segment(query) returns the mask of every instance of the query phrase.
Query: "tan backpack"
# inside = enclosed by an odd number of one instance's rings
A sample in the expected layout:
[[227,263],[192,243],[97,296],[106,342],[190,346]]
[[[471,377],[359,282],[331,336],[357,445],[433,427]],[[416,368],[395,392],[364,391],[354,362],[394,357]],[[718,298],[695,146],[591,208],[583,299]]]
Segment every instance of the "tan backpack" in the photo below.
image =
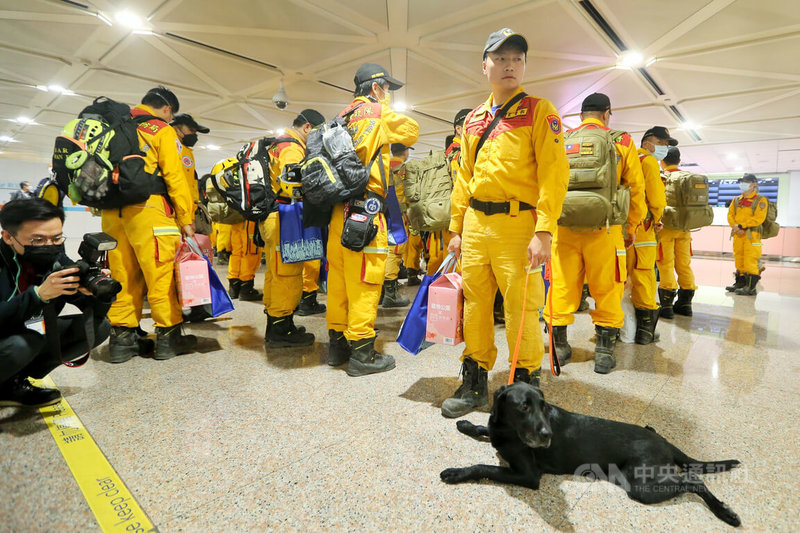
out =
[[449,163],[443,151],[431,151],[428,156],[420,160],[410,160],[405,162],[404,167],[403,185],[405,197],[408,208],[406,212],[409,218],[409,226],[416,231],[438,231],[448,228],[451,214],[450,199],[453,187]]
[[662,177],[665,182],[665,190],[667,205],[664,210],[662,221],[665,228],[683,231],[695,230],[710,225],[713,221],[713,211],[709,204],[709,191],[708,180],[706,176],[686,171],[675,171],[673,172],[663,172]]
[[627,186],[618,185],[616,165],[618,158],[615,143],[625,132],[595,128],[578,128],[566,132],[564,136],[565,148],[570,167],[569,184],[558,225],[567,227],[596,228],[622,224],[626,221],[630,203],[630,192]]
[[[778,235],[781,226],[776,222],[777,216],[777,205],[776,203],[761,195],[757,195],[752,203],[751,207],[754,214],[761,197],[764,198],[768,203],[767,214],[765,219],[761,226],[756,231],[760,232],[762,240],[774,237]],[[738,199],[734,199],[734,215],[739,206]]]

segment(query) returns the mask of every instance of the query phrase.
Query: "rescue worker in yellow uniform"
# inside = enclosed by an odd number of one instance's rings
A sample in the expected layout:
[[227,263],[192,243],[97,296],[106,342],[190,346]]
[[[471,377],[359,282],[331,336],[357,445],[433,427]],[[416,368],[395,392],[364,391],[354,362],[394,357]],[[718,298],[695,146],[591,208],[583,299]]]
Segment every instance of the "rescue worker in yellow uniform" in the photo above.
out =
[[656,301],[657,285],[655,270],[657,251],[656,229],[661,220],[666,204],[665,186],[662,180],[658,162],[664,158],[668,145],[677,145],[677,140],[671,138],[667,129],[656,125],[644,134],[638,154],[644,178],[645,200],[647,211],[644,221],[636,230],[633,248],[627,251],[627,270],[631,285],[631,297],[635,310],[637,330],[634,338],[637,344],[649,344],[655,340],[655,331],[659,316],[659,306]]
[[254,241],[254,236],[257,222],[244,220],[239,223],[230,225],[231,252],[228,263],[228,270],[229,294],[232,299],[238,299],[244,301],[257,301],[262,299],[262,295],[254,286],[254,278],[259,267],[262,255],[262,248],[256,245]]
[[[657,260],[657,264],[660,278],[658,291],[661,309],[660,314],[661,318],[672,319],[675,313],[686,316],[693,316],[691,304],[697,286],[691,266],[692,249],[691,245],[692,241],[691,232],[663,227],[657,233],[659,243]],[[666,155],[661,162],[661,166],[665,175],[679,171],[680,157],[680,150],[674,146],[670,146]],[[673,303],[677,291],[678,298],[677,302]]]
[[[596,303],[596,308],[590,312],[596,330],[596,343],[594,355],[594,372],[608,374],[616,365],[614,350],[619,329],[624,323],[624,313],[621,306],[626,278],[626,252],[634,243],[637,229],[644,219],[646,212],[644,179],[635,144],[627,133],[620,133],[614,139],[616,150],[618,184],[630,187],[630,203],[625,230],[621,224],[595,228],[571,228],[559,225],[553,242],[552,279],[543,315],[548,323],[552,319],[555,349],[560,365],[566,364],[573,353],[567,339],[567,326],[574,322],[574,311],[578,308],[583,290],[584,279],[588,280],[589,290]],[[594,93],[583,99],[581,115],[582,124],[577,128],[594,128],[609,131],[608,125],[611,114],[610,100],[604,93]]]
[[[391,77],[386,69],[376,64],[367,63],[358,68],[354,78],[355,87],[354,100],[340,115],[346,118],[357,155],[364,165],[370,164],[370,174],[365,198],[347,201],[347,212],[343,203],[334,205],[330,226],[327,249],[329,266],[328,279],[327,321],[330,341],[328,364],[334,367],[348,362],[347,374],[351,376],[359,376],[391,370],[395,367],[394,357],[375,351],[376,334],[374,329],[380,292],[385,277],[385,264],[388,251],[388,236],[384,202],[389,176],[389,146],[393,143],[401,143],[407,146],[413,145],[419,137],[419,127],[416,121],[389,108],[390,91],[399,89],[403,83]],[[345,224],[362,230],[364,224],[372,224],[375,237],[360,251],[352,250],[360,245],[343,238]],[[379,154],[373,165],[369,163]]]
[[169,90],[160,86],[149,90],[142,99],[142,103],[131,110],[132,117],[153,116],[137,125],[140,148],[145,153],[145,170],[149,173],[159,172],[159,179],[155,180],[153,193],[146,202],[102,211],[102,230],[117,240],[117,247],[108,253],[111,276],[122,284],[122,288],[108,314],[112,329],[110,340],[110,355],[112,362],[124,362],[139,353],[136,330],[141,319],[145,286],[151,312],[156,328],[156,348],[155,358],[161,360],[192,351],[197,341],[195,336],[181,334],[182,306],[178,299],[174,277],[174,258],[180,244],[182,234],[188,238],[194,235],[193,216],[193,201],[180,159],[182,145],[174,129],[168,125],[179,108],[178,98]]
[[[261,224],[261,233],[264,237],[267,261],[264,285],[264,304],[267,323],[265,338],[268,347],[272,348],[306,346],[313,344],[315,336],[294,324],[293,315],[302,298],[304,262],[283,263],[281,253],[280,217],[277,208]],[[294,196],[291,184],[282,182],[279,178],[287,165],[298,164],[306,156],[306,142],[309,132],[315,127],[325,122],[324,116],[314,109],[304,109],[294,120],[291,127],[269,148],[270,160],[270,181],[278,203],[289,204]]]
[[[399,245],[390,245],[389,252],[386,262],[386,270],[384,284],[379,302],[385,308],[404,307],[410,304],[410,300],[402,296],[399,291],[398,278],[400,271],[402,260],[408,245],[408,241]],[[390,164],[390,174],[394,192],[400,205],[405,204],[404,189],[402,179],[395,170],[406,161],[412,148],[399,143],[393,143],[390,148],[391,153]],[[408,282],[411,283],[412,276],[416,276],[416,271],[412,269],[407,269]],[[411,238],[407,223],[404,220],[404,229],[409,239]]]
[[740,295],[756,295],[756,285],[761,278],[758,262],[762,255],[761,226],[766,219],[768,208],[768,202],[767,198],[758,194],[756,177],[752,174],[745,174],[738,182],[743,193],[731,202],[728,212],[728,222],[732,229],[733,247],[736,271],[736,279],[734,285],[726,287],[727,291]]
[[[195,167],[195,161],[192,147],[198,142],[198,133],[209,134],[210,129],[197,123],[190,114],[182,113],[175,115],[170,125],[174,128],[182,146],[182,150],[180,154],[181,164],[194,201],[192,217],[195,221],[198,207],[200,203],[200,194],[197,173]],[[204,306],[193,306],[184,316],[185,320],[192,322],[198,322],[211,317],[209,304]],[[194,229],[200,234],[199,227]]]
[[[451,176],[454,182],[457,176],[460,164],[461,144],[464,121],[471,110],[466,108],[460,110],[455,116],[453,124],[454,126],[454,135],[451,142],[446,148],[445,153],[445,157],[449,164]],[[429,257],[427,265],[427,275],[432,275],[438,270],[448,253],[448,245],[452,236],[449,230],[444,230],[429,233],[428,245]]]
[[[400,275],[401,279],[404,269],[407,280],[407,286],[411,287],[420,285],[421,281],[420,277],[422,273],[420,268],[421,264],[421,257],[425,249],[425,240],[422,234],[418,231],[411,228],[409,222],[408,216],[404,213],[403,220],[408,239],[407,243],[402,246],[402,260],[403,264],[400,269]],[[407,204],[404,193],[403,176],[398,174],[396,189],[399,193],[399,199],[402,209]],[[394,163],[393,170],[402,163],[393,158]],[[402,152],[403,143],[396,143],[398,150]],[[408,152],[406,149],[402,162],[408,160]],[[408,147],[409,150],[414,148]]]
[[303,272],[302,277],[303,281],[301,302],[300,300],[296,313],[301,316],[307,316],[322,313],[326,311],[326,305],[322,304],[317,301],[317,296],[319,289],[319,281],[321,269],[321,260],[303,262]]
[[217,229],[216,245],[217,255],[217,263],[221,265],[225,265],[229,262],[232,250],[231,243],[231,224],[218,223],[214,223]]
[[[560,117],[550,100],[524,95],[521,82],[524,77],[528,44],[523,36],[506,27],[490,35],[484,48],[482,67],[492,91],[488,99],[465,118],[462,141],[461,162],[451,198],[450,240],[448,250],[461,255],[464,303],[463,329],[465,348],[462,357],[462,385],[442,404],[441,413],[448,418],[458,417],[488,404],[488,372],[493,368],[497,354],[492,310],[498,286],[505,299],[506,329],[510,362],[525,308],[524,327],[514,381],[539,385],[540,369],[544,351],[537,313],[543,304],[544,290],[541,267],[549,259],[551,242],[568,184],[569,168],[564,149]],[[496,120],[496,127],[486,136],[487,129]],[[480,147],[482,136],[487,138]]]

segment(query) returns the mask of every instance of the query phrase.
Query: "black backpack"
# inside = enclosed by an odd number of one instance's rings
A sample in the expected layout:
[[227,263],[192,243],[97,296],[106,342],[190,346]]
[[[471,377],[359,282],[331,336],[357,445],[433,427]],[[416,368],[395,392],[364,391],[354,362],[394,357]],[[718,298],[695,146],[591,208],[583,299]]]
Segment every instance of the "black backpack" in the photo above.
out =
[[131,117],[130,106],[104,97],[98,97],[79,114],[78,118],[69,122],[55,141],[52,163],[56,185],[63,194],[68,196],[76,203],[101,209],[112,209],[143,202],[152,194],[166,194],[166,188],[163,179],[158,176],[158,169],[153,173],[146,173],[144,155],[140,149],[137,131],[139,124],[152,120],[162,120],[150,115]]

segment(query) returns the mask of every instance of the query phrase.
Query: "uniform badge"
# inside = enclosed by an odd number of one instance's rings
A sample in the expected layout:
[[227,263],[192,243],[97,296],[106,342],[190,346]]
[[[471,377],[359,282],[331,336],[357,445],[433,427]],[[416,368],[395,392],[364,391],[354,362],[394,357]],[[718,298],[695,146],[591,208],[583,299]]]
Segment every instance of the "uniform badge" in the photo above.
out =
[[178,153],[182,152],[182,145],[179,139],[176,138],[175,140]]
[[565,145],[565,148],[566,154],[575,154],[579,153],[580,149],[580,143],[573,143]]
[[193,164],[193,163],[192,159],[188,156],[184,156],[182,159],[182,162],[185,167],[190,168]]
[[560,134],[562,130],[561,127],[561,122],[558,116],[553,114],[551,114],[546,117],[550,128],[555,135]]
[[767,206],[766,201],[763,201],[763,199],[759,206],[760,209],[765,209]]
[[380,202],[375,198],[368,198],[364,205],[364,209],[366,213],[370,215],[374,215],[378,213],[380,209]]

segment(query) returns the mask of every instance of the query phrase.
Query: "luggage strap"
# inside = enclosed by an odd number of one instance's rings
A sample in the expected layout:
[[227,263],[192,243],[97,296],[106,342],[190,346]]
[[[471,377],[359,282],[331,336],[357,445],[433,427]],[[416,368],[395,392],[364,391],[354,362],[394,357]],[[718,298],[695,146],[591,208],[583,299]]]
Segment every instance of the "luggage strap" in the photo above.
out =
[[528,95],[524,92],[519,93],[506,103],[497,113],[492,121],[484,131],[479,140],[476,149],[473,164],[477,161],[477,156],[489,135],[498,124],[505,116],[509,109],[520,100]]
[[[470,198],[469,206],[490,216],[496,214],[509,214],[511,211],[511,206],[513,202],[486,202],[480,201],[474,198]],[[534,206],[531,205],[524,202],[517,202],[519,206],[518,211],[530,210],[535,210]]]

